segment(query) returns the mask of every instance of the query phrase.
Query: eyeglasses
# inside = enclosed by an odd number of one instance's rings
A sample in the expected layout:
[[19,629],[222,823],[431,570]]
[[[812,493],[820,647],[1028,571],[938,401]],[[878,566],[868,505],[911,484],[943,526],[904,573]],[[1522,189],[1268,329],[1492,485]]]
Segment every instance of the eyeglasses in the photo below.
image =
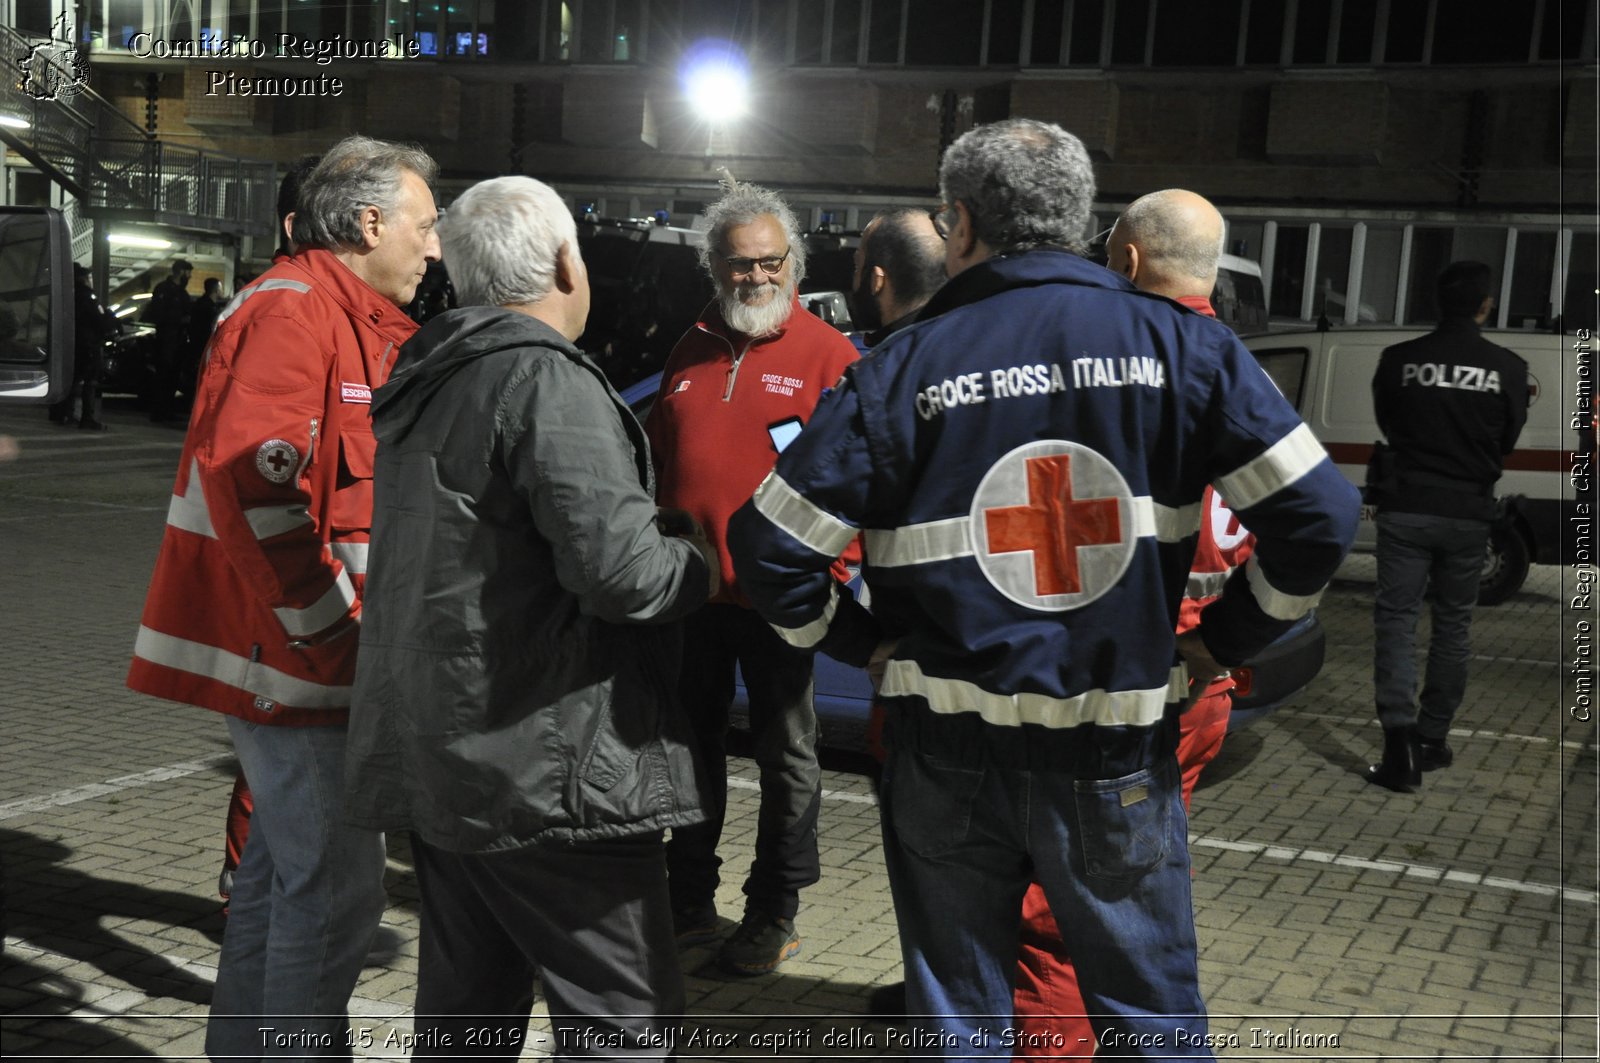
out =
[[766,275],[776,275],[783,267],[792,250],[792,247],[781,256],[756,259],[747,257],[728,257],[723,259],[734,277],[751,275],[757,267]]
[[936,233],[942,240],[947,239],[953,226],[955,218],[946,221],[946,216],[952,214],[954,208],[948,205],[941,204],[940,206],[929,210],[929,216],[933,227]]

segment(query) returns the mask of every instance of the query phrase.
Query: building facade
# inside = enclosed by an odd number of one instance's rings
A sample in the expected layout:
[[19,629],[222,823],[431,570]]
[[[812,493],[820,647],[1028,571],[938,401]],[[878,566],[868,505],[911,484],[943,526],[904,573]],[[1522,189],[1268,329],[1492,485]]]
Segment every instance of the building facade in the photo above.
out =
[[[816,225],[857,228],[886,203],[933,202],[941,147],[973,124],[1016,115],[1057,121],[1083,138],[1097,159],[1101,227],[1129,200],[1160,187],[1187,186],[1214,199],[1230,220],[1229,249],[1260,262],[1274,318],[1417,323],[1432,320],[1431,276],[1450,259],[1479,258],[1495,268],[1501,289],[1498,325],[1528,328],[1593,324],[1596,282],[1596,0],[1536,0],[1499,6],[1492,21],[1456,0],[434,0],[82,0],[3,0],[20,29],[44,32],[65,5],[92,62],[93,87],[159,138],[282,163],[353,131],[422,142],[442,163],[448,189],[495,173],[528,172],[606,215],[690,214],[713,193],[717,167],[785,190]],[[742,118],[707,119],[688,104],[681,65],[706,38],[734,44],[748,67]]]

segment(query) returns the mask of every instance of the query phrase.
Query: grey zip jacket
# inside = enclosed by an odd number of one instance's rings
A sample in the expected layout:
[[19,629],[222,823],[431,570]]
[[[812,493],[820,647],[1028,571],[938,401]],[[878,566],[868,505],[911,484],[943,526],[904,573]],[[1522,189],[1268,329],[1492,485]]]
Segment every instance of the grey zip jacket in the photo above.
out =
[[592,362],[548,325],[514,311],[476,306],[440,315],[403,346],[390,381],[372,394],[372,417],[377,444],[371,542],[347,750],[346,799],[350,820],[369,829],[411,829],[433,847],[456,852],[486,852],[542,843],[617,837],[703,821],[701,780],[690,751],[688,720],[675,698],[679,632],[673,623],[706,600],[710,573],[691,543],[661,536],[655,523],[654,480],[644,431]]

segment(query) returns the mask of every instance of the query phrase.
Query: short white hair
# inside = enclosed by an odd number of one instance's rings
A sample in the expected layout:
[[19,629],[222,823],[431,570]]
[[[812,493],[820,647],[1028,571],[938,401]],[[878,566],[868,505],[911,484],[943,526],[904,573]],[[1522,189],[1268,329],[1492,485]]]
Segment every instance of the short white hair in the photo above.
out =
[[483,181],[469,188],[449,206],[438,226],[444,261],[461,305],[513,306],[540,302],[553,289],[560,247],[568,243],[574,256],[579,253],[575,220],[558,194],[548,185],[526,176],[508,176]]

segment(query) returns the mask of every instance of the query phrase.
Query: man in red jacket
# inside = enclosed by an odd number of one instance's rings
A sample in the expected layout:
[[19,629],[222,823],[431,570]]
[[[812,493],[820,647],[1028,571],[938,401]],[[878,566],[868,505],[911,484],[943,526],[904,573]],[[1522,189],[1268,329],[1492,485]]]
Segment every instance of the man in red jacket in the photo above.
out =
[[812,685],[813,654],[787,642],[754,611],[740,588],[725,546],[727,520],[754,492],[825,393],[857,354],[843,335],[799,307],[796,291],[805,271],[805,250],[795,218],[780,197],[764,188],[738,183],[707,210],[708,234],[700,255],[718,294],[670,355],[647,426],[659,477],[659,504],[684,509],[704,527],[721,563],[722,590],[687,620],[680,694],[692,719],[715,798],[705,825],[672,830],[667,865],[679,945],[707,943],[721,934],[713,896],[720,880],[716,853],[726,805],[726,733],[736,665],[741,668],[750,702],[750,722],[762,793],[754,863],[744,886],[747,907],[740,928],[724,943],[718,959],[731,972],[752,975],[770,971],[801,948],[795,928],[799,891],[820,878],[816,831],[821,798]]
[[160,551],[148,594],[127,683],[135,690],[221,712],[256,800],[251,834],[236,874],[206,1039],[211,1057],[250,1059],[300,1046],[308,1056],[348,1056],[345,1008],[385,905],[382,836],[346,826],[341,806],[344,748],[372,504],[373,437],[368,417],[372,389],[385,381],[399,347],[417,328],[403,312],[430,260],[439,259],[432,192],[435,164],[420,150],[352,136],[330,150],[302,187],[293,229],[298,252],[243,289],[221,316],[207,349]]

